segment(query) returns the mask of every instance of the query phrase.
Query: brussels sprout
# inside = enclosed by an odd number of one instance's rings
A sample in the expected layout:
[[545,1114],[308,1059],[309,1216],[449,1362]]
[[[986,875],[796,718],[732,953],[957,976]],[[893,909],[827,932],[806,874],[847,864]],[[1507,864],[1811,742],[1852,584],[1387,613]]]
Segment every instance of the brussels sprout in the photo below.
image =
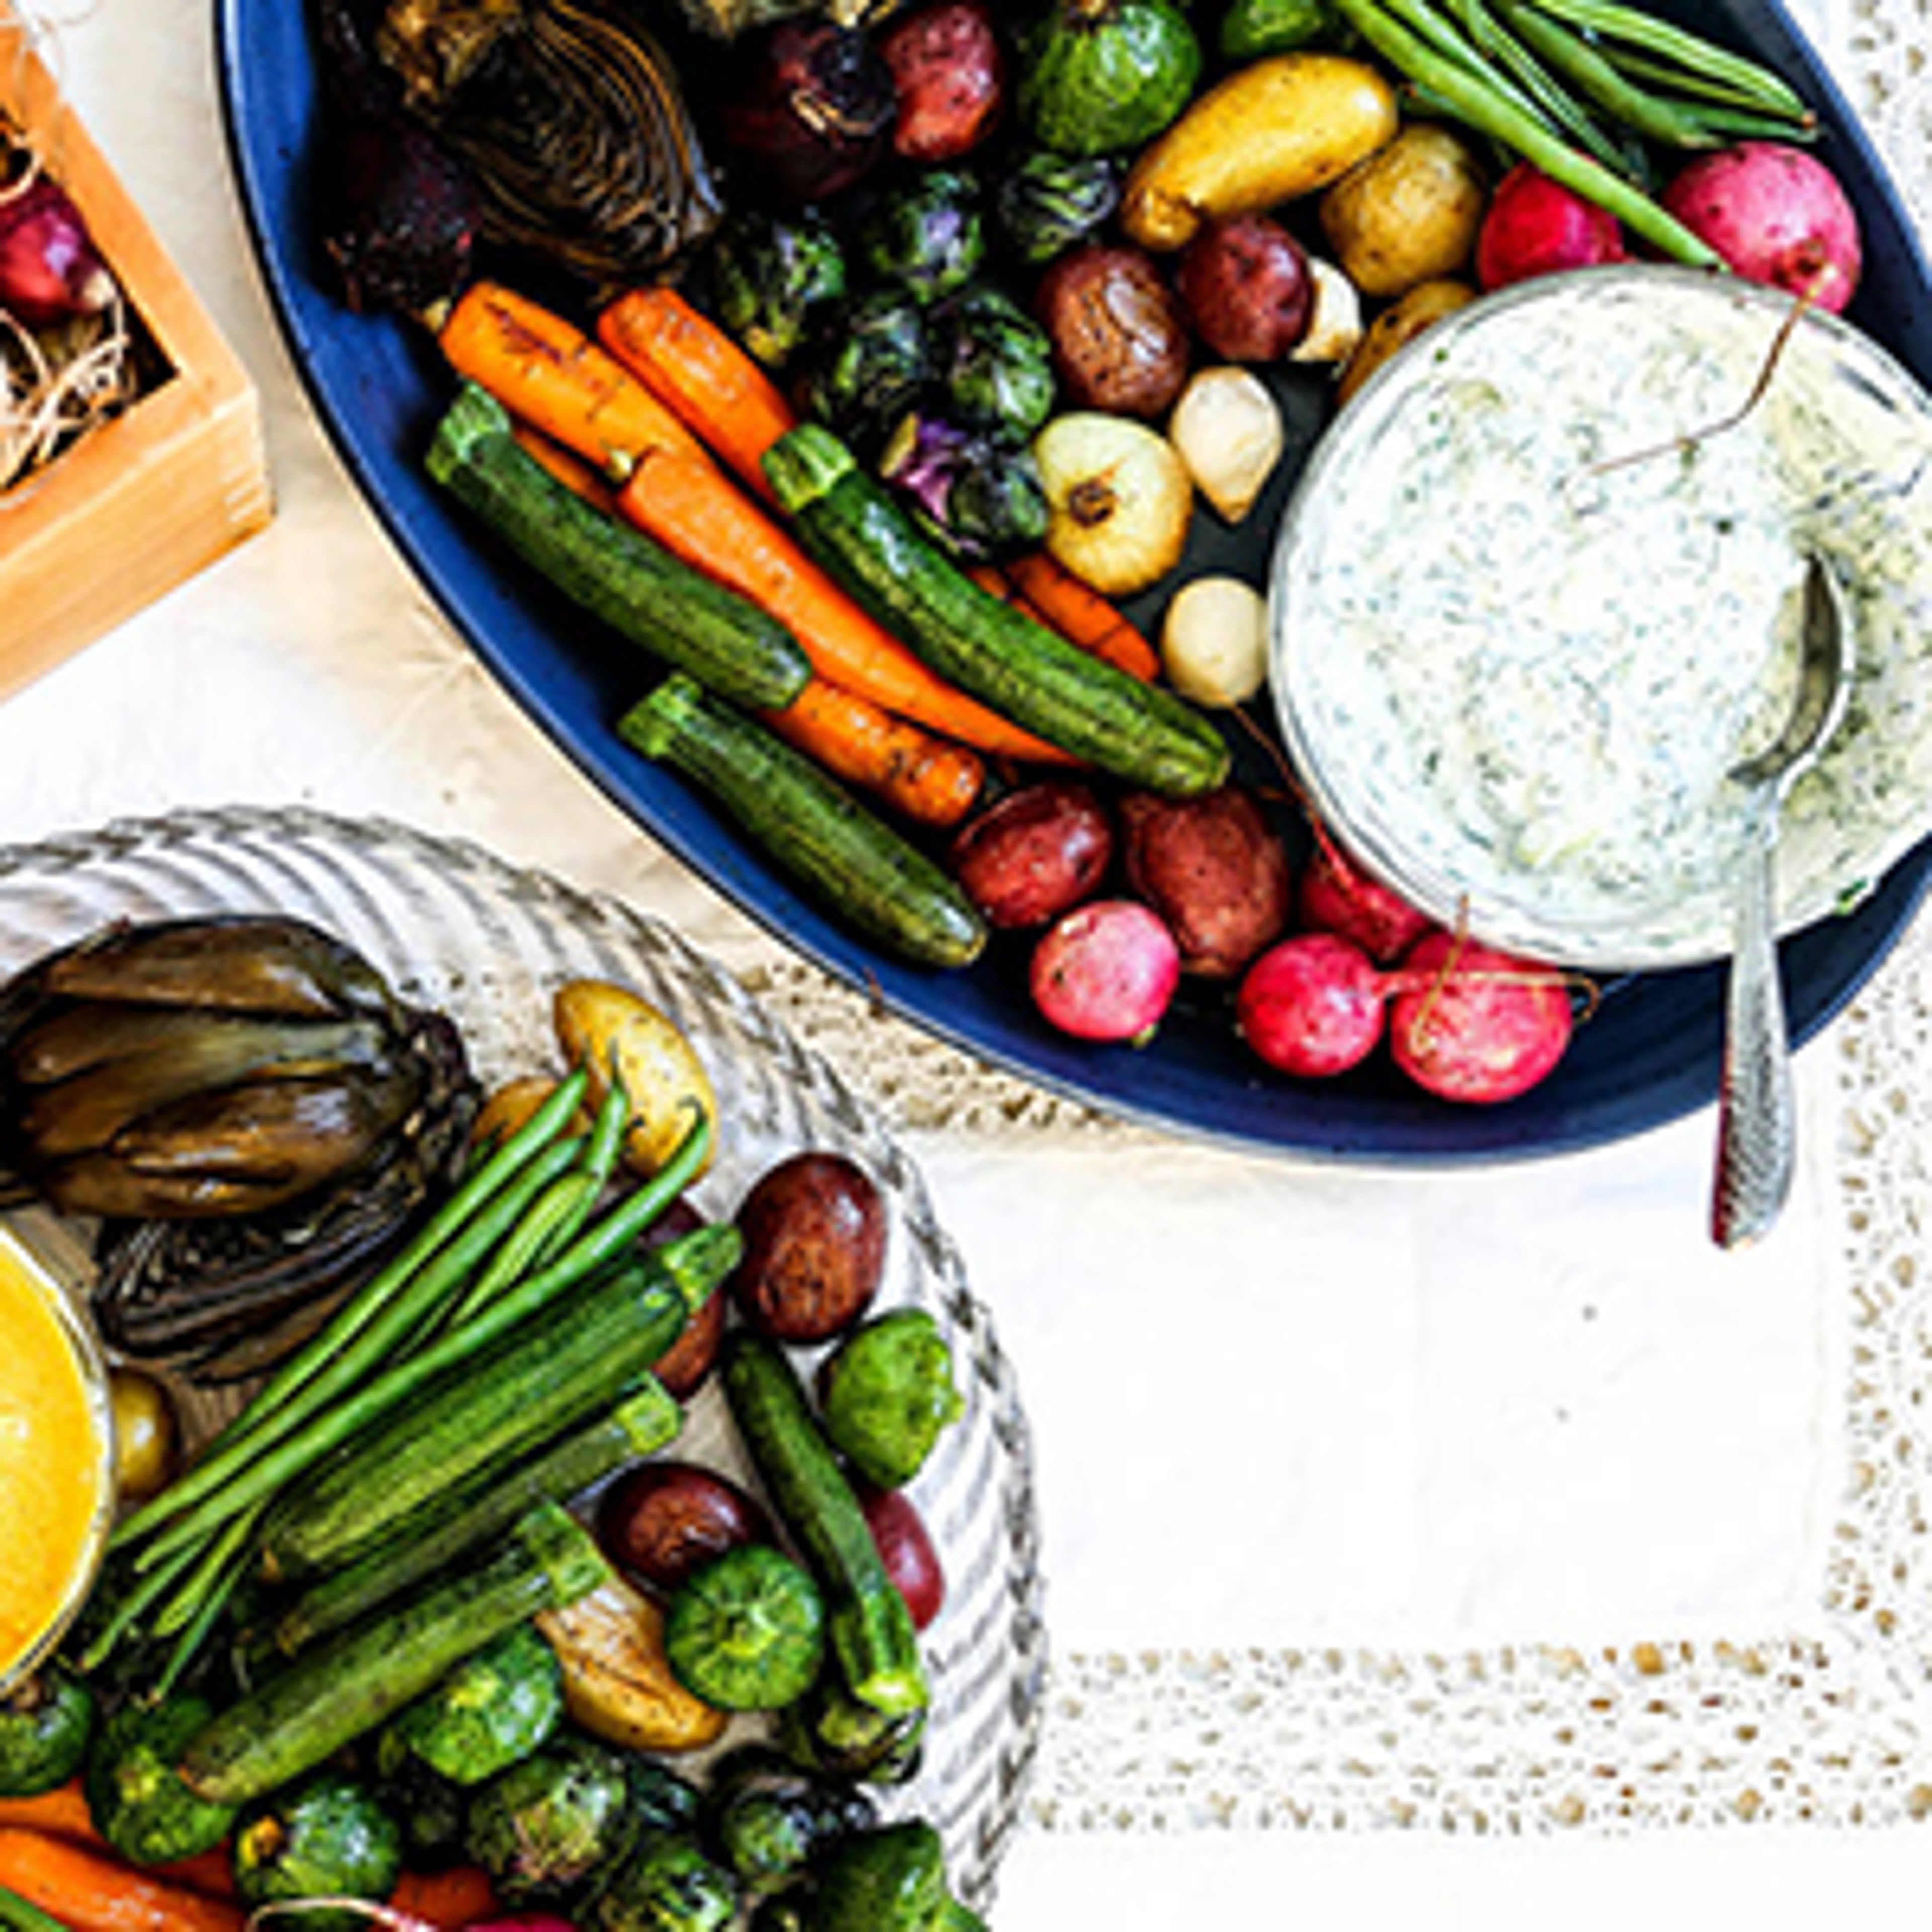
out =
[[861,225],[858,238],[859,260],[873,280],[923,304],[934,302],[962,287],[979,270],[986,253],[986,238],[974,180],[958,170],[931,169],[887,189]]
[[86,1756],[82,1778],[88,1809],[95,1827],[112,1849],[135,1864],[162,1863],[184,1859],[208,1851],[227,1837],[235,1818],[235,1808],[202,1799],[178,1774],[177,1766],[189,1743],[214,1717],[213,1706],[199,1695],[182,1694],[152,1704],[129,1703],[103,1722]]
[[1023,156],[1000,179],[994,192],[993,212],[995,230],[1006,249],[1024,266],[1038,266],[1096,232],[1114,212],[1120,198],[1120,172],[1116,163],[1105,156],[1079,158],[1037,149]]
[[942,1844],[936,1829],[924,1821],[910,1819],[847,1838],[831,1850],[818,1873],[814,1922],[820,1932],[984,1932],[983,1922],[956,1899],[950,1891]]
[[847,292],[846,262],[839,241],[830,226],[808,210],[787,215],[747,208],[728,220],[714,243],[711,262],[713,299],[720,322],[759,362],[772,370],[784,368],[805,345],[816,324]]
[[729,1873],[706,1856],[693,1838],[676,1832],[646,1832],[596,1897],[591,1907],[590,1924],[599,1932],[724,1932],[736,1922],[739,1902],[737,1884]]
[[469,1807],[466,1846],[468,1856],[490,1875],[502,1902],[512,1906],[558,1903],[628,1843],[631,1834],[630,1795],[625,1753],[589,1738],[567,1733],[478,1788]]
[[0,1797],[29,1796],[44,1792],[66,1781],[80,1767],[95,1723],[96,1700],[89,1684],[64,1664],[56,1660],[0,1695]]
[[1028,440],[1050,415],[1056,398],[1051,338],[1009,295],[992,286],[976,286],[964,290],[946,307],[939,374],[952,414],[960,421],[1015,443]]
[[838,345],[814,371],[806,389],[807,412],[860,452],[874,452],[931,380],[931,341],[927,320],[921,307],[899,295],[883,291],[862,298],[846,313]]
[[[257,1802],[243,1812],[236,1825],[232,1858],[236,1886],[244,1905],[254,1910],[285,1900],[359,1900],[379,1905],[392,1892],[402,1870],[404,1840],[398,1826],[369,1790],[349,1778],[326,1772]],[[361,1932],[368,1921],[365,1912],[347,1909],[304,1912],[302,1922],[323,1932]]]
[[810,1772],[769,1745],[754,1743],[736,1747],[714,1766],[706,1802],[706,1838],[715,1855],[753,1895],[766,1894],[802,1874],[812,1860],[837,1838],[877,1822],[877,1810],[869,1797],[849,1783]]
[[1048,506],[1038,466],[1026,445],[1010,446],[935,418],[908,415],[895,432],[880,463],[880,474],[915,503],[938,536],[960,555],[977,560],[1009,553],[1040,542],[1048,527]]

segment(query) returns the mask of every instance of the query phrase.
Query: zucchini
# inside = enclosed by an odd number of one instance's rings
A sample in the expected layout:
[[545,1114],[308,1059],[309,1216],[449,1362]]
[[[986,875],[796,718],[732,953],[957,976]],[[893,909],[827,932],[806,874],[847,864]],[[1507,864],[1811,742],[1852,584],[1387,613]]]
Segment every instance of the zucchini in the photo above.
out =
[[188,1742],[179,1774],[192,1792],[208,1802],[241,1804],[305,1774],[422,1696],[452,1668],[520,1622],[577,1600],[610,1581],[611,1573],[590,1534],[556,1504],[544,1503],[518,1520],[502,1546],[484,1562],[465,1564],[389,1610],[364,1619],[312,1649],[219,1713]]
[[868,934],[904,956],[931,964],[953,968],[970,963],[985,946],[987,928],[976,908],[940,866],[861,805],[820,768],[760,725],[710,700],[691,680],[674,675],[622,717],[617,728],[626,741],[648,758],[667,760],[711,794],[784,871]]
[[437,426],[425,461],[429,474],[576,604],[662,662],[686,671],[721,694],[752,708],[782,708],[796,696],[812,674],[808,657],[788,629],[747,598],[714,581],[630,525],[588,503],[548,473],[514,440],[508,412],[481,387],[466,382]]
[[847,1688],[858,1702],[889,1718],[923,1712],[930,1700],[916,1631],[906,1602],[886,1571],[851,1485],[818,1425],[797,1373],[780,1347],[754,1331],[739,1328],[728,1335],[719,1371],[730,1412],[776,1510],[824,1595],[827,1642]]
[[806,546],[858,601],[941,676],[1053,744],[1129,783],[1169,795],[1189,796],[1213,790],[1228,777],[1230,750],[1215,724],[1171,691],[1141,680],[1094,657],[973,583],[918,526],[886,485],[867,473],[846,448],[821,424],[802,424],[778,439],[763,461],[778,503],[792,516]]
[[605,1414],[568,1434],[539,1455],[455,1492],[433,1510],[419,1510],[379,1546],[350,1565],[315,1580],[275,1623],[276,1643],[290,1654],[421,1583],[465,1551],[480,1546],[541,1501],[567,1502],[624,1465],[652,1454],[674,1440],[682,1425],[682,1411],[654,1377],[646,1376],[637,1389]]

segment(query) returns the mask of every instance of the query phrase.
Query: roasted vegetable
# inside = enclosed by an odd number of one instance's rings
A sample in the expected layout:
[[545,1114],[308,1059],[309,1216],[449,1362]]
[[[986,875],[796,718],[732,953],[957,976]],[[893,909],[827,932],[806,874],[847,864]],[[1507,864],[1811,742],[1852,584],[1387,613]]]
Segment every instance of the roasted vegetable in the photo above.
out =
[[738,179],[748,194],[782,206],[798,207],[825,199],[857,182],[887,154],[897,104],[893,76],[868,35],[832,18],[785,20],[746,36],[738,44],[722,87],[720,128]]
[[784,1749],[798,1762],[827,1777],[887,1786],[904,1784],[917,1775],[921,1764],[927,1718],[923,1710],[890,1714],[860,1701],[828,1672],[807,1695],[782,1714],[778,1732]]
[[665,1615],[664,1643],[674,1675],[687,1689],[718,1708],[742,1712],[780,1709],[804,1694],[818,1675],[825,1648],[825,1608],[813,1579],[796,1562],[770,1544],[744,1544],[725,1551],[686,1578],[673,1592]]
[[952,1896],[946,1872],[943,1846],[935,1828],[921,1820],[905,1820],[848,1836],[832,1846],[818,1870],[814,1923],[818,1932],[984,1932],[982,1922]]
[[604,1488],[598,1501],[596,1522],[601,1546],[620,1570],[647,1590],[668,1594],[705,1563],[742,1543],[772,1540],[770,1521],[758,1501],[724,1474],[701,1465],[674,1460],[651,1459],[626,1470]]
[[179,1695],[155,1702],[130,1702],[106,1718],[88,1752],[82,1778],[90,1816],[100,1834],[119,1855],[137,1864],[170,1863],[209,1851],[228,1836],[236,1816],[227,1802],[197,1796],[177,1774],[181,1753],[212,1718],[212,1707],[199,1696]]
[[490,1874],[502,1903],[513,1906],[560,1903],[606,1861],[618,1855],[629,1840],[631,1798],[625,1756],[617,1749],[584,1736],[567,1735],[485,1784],[472,1798],[465,1839],[466,1854]]
[[1136,147],[1164,130],[1189,101],[1202,68],[1202,48],[1186,12],[1171,0],[1051,0],[1022,38],[1018,104],[1022,120],[1035,139],[1048,148],[1075,155],[1105,154]]
[[712,292],[718,320],[745,349],[767,369],[782,370],[808,341],[816,321],[847,293],[846,265],[842,244],[831,226],[808,210],[778,212],[748,207],[731,216],[717,236],[710,258]]
[[1120,201],[1120,174],[1116,162],[1105,156],[1068,156],[1043,148],[1027,152],[1002,173],[992,192],[995,231],[1007,251],[1026,266],[1041,266],[1065,249],[1095,236],[1115,210]]
[[424,1696],[393,1718],[387,1734],[397,1747],[416,1756],[438,1773],[460,1786],[476,1785],[537,1750],[555,1732],[565,1714],[562,1678],[556,1654],[532,1625],[521,1623],[459,1664]]
[[969,285],[946,304],[940,315],[936,373],[948,412],[960,422],[1010,442],[1024,442],[1040,428],[1052,410],[1055,394],[1052,340],[1046,332],[1005,292],[989,284]]
[[821,1407],[825,1432],[833,1444],[864,1478],[884,1488],[898,1487],[911,1480],[926,1460],[941,1432],[963,1412],[963,1401],[953,1383],[951,1350],[932,1315],[918,1308],[896,1308],[872,1318],[846,1336],[822,1366]]
[[868,1311],[883,1280],[889,1234],[889,1217],[878,1184],[858,1162],[835,1150],[806,1148],[783,1157],[760,1173],[739,1206],[735,1219],[745,1244],[728,1288],[746,1322],[777,1340],[800,1345],[826,1341],[850,1326]]
[[1041,275],[1034,292],[1034,310],[1051,342],[1053,369],[1068,402],[1076,407],[1150,418],[1164,416],[1176,399],[1189,373],[1190,355],[1186,311],[1164,274],[1144,250],[1113,242],[1096,241],[1077,245],[1058,255]]
[[802,1873],[838,1837],[869,1827],[876,1820],[876,1808],[866,1793],[848,1782],[810,1772],[769,1745],[754,1743],[735,1747],[714,1763],[707,1784],[704,1816],[704,1840],[748,1892],[755,1895],[772,1892]]
[[928,0],[890,23],[878,38],[880,52],[894,76],[898,103],[892,137],[894,152],[906,160],[927,164],[956,160],[986,140],[1000,118],[1006,95],[1006,58],[994,14],[986,0]]
[[[630,987],[596,978],[574,977],[560,985],[552,998],[552,1019],[559,1046],[569,1064],[585,1066],[590,1077],[586,1100],[593,1107],[605,1104],[614,1086],[621,1089],[630,1113],[623,1145],[623,1161],[635,1175],[646,1179],[660,1172],[677,1151],[695,1114],[718,1126],[721,1116],[716,1092],[701,1058],[689,1036],[670,1017]],[[693,1178],[709,1169],[708,1158]]]
[[1049,514],[1042,479],[1030,448],[961,428],[939,418],[908,414],[880,458],[880,475],[919,509],[949,549],[969,560],[993,558],[1036,544],[1046,536]]
[[725,1932],[737,1922],[738,1888],[730,1874],[707,1857],[693,1836],[679,1832],[646,1832],[606,1883],[600,1884],[590,1909],[589,1923],[593,1932]]
[[836,344],[808,378],[805,398],[808,413],[856,450],[875,453],[911,408],[932,377],[933,350],[930,323],[922,306],[900,292],[873,291],[854,303],[842,320]]
[[94,1693],[83,1678],[56,1659],[28,1676],[0,1695],[0,1798],[34,1796],[64,1784],[80,1768],[94,1730],[96,1706]]
[[171,1479],[179,1465],[181,1447],[179,1423],[173,1399],[165,1384],[159,1378],[129,1365],[116,1365],[110,1373],[110,1402],[113,1424],[116,1494],[125,1502],[138,1502],[156,1492]]
[[406,105],[465,161],[480,188],[486,236],[546,257],[599,287],[636,281],[706,238],[722,216],[722,202],[676,75],[666,55],[632,11],[607,0],[392,0],[376,37],[380,56],[403,80]]
[[344,1904],[352,1900],[377,1905],[388,1898],[402,1871],[404,1842],[401,1829],[370,1789],[356,1780],[333,1772],[321,1774],[266,1798],[244,1811],[236,1823],[232,1862],[236,1889],[244,1904],[253,1910],[293,1900],[332,1901],[345,1909],[304,1911],[300,1922],[327,1932],[358,1932],[369,1923],[368,1914]]
[[925,306],[956,292],[976,273],[985,260],[987,243],[976,181],[962,170],[932,167],[896,182],[883,192],[860,226],[856,244],[857,262],[874,282]]

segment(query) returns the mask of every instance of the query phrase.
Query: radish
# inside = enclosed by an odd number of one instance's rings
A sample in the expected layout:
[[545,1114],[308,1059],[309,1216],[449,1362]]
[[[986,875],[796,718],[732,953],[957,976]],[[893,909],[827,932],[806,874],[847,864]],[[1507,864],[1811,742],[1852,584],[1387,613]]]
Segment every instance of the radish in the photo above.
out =
[[[244,1932],[266,1932],[286,1918],[298,1931],[302,1918],[317,1914],[346,1914],[364,1918],[376,1932],[446,1932],[442,1922],[385,1904],[354,1897],[320,1897],[268,1901],[255,1908],[244,1923]],[[572,1922],[550,1912],[534,1911],[466,1922],[460,1932],[576,1932]]]
[[1262,1060],[1282,1072],[1306,1077],[1325,1077],[1343,1072],[1365,1059],[1383,1036],[1386,987],[1373,960],[1358,946],[1331,932],[1300,934],[1276,944],[1257,958],[1244,976],[1236,996],[1236,1022],[1239,1034]]
[[1031,959],[1029,986],[1037,1008],[1049,1022],[1068,1034],[1090,1040],[1143,1044],[1153,1035],[1179,983],[1180,949],[1172,932],[1150,908],[1136,900],[1113,899],[1090,902],[1063,916],[1040,940]]
[[1495,1102],[1515,1097],[1552,1071],[1566,1050],[1573,1030],[1570,1000],[1560,974],[1439,931],[1426,935],[1406,957],[1401,970],[1390,978],[1401,983],[1388,1020],[1391,1050],[1397,1066],[1418,1084],[1442,1099],[1466,1102]]
[[1808,298],[1814,306],[1841,313],[1856,292],[1862,268],[1862,238],[1856,214],[1835,175],[1813,155],[1785,143],[1750,140],[1700,155],[1676,173],[1659,199],[1665,209],[1712,247],[1740,275]]
[[1519,162],[1498,181],[1478,232],[1475,258],[1478,279],[1484,290],[1491,290],[1544,274],[1628,260],[1622,229],[1615,217],[1526,162]]
[[99,254],[82,215],[63,189],[46,175],[38,174],[0,192],[0,308],[25,327],[39,328],[104,311],[111,305],[116,292],[114,279]]
[[1298,914],[1303,925],[1347,938],[1379,964],[1390,964],[1400,958],[1432,926],[1430,918],[1400,896],[1358,870],[1318,826],[1314,826],[1315,850],[1300,876],[1298,890]]

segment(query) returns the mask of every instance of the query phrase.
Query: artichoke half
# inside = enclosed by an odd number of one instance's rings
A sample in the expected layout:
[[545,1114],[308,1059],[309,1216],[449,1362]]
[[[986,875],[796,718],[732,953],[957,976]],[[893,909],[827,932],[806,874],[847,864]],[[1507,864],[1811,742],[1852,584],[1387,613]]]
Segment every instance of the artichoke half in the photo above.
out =
[[406,1006],[368,960],[319,928],[285,916],[235,916],[116,924],[32,964],[0,992],[0,1096],[9,1161],[38,1194],[63,1213],[100,1219],[94,1310],[109,1344],[135,1358],[252,1373],[303,1333],[335,1295],[403,1239],[460,1154],[476,1096],[461,1039],[446,1016]]

